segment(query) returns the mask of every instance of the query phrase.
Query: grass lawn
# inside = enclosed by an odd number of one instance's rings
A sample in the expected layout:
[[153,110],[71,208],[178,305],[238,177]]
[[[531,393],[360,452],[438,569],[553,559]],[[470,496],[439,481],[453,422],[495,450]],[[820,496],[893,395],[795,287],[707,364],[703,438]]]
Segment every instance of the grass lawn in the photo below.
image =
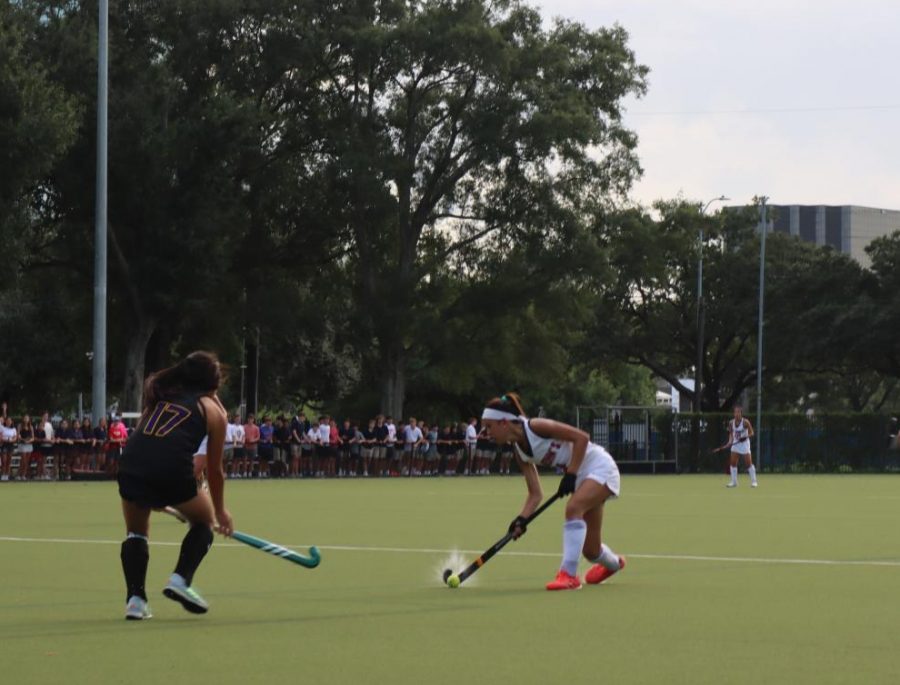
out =
[[[761,488],[752,491],[743,473],[739,489],[726,491],[724,476],[624,476],[622,498],[606,506],[605,541],[629,558],[627,569],[604,585],[575,592],[549,593],[542,588],[558,568],[563,507],[556,504],[458,591],[441,586],[439,576],[451,550],[462,550],[466,562],[501,536],[525,499],[522,478],[228,482],[225,495],[238,529],[302,550],[318,544],[324,558],[319,568],[308,570],[219,537],[194,580],[212,607],[207,616],[192,616],[159,593],[176,560],[184,525],[154,513],[148,587],[154,619],[127,623],[118,549],[124,532],[113,483],[4,483],[0,489],[0,629],[4,683],[316,683],[567,683],[900,683],[900,525],[900,476],[760,476]],[[547,477],[543,487],[550,493],[558,479]]]

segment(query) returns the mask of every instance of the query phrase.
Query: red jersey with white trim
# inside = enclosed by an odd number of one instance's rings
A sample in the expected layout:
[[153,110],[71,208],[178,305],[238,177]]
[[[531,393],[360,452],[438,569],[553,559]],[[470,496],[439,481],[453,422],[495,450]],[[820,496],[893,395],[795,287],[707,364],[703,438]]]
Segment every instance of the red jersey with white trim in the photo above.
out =
[[[519,445],[515,443],[515,448],[518,454],[525,462],[543,465],[564,467],[568,466],[572,459],[573,443],[541,436],[534,432],[530,426],[530,421],[524,421],[523,425],[528,442],[531,448],[531,455],[526,454]],[[612,459],[603,447],[589,441],[582,466],[587,463],[593,458],[605,458]]]

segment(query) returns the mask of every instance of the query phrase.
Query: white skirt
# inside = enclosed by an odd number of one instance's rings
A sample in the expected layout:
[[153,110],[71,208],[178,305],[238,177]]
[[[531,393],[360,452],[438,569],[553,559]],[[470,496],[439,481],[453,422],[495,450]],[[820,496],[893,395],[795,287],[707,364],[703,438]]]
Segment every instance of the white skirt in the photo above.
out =
[[732,453],[735,453],[741,455],[751,455],[751,450],[750,441],[751,440],[747,439],[733,444],[730,449]]
[[614,496],[619,496],[621,487],[619,470],[614,460],[604,448],[591,443],[588,448],[583,461],[578,471],[576,481],[576,489],[586,480],[591,480],[608,487]]

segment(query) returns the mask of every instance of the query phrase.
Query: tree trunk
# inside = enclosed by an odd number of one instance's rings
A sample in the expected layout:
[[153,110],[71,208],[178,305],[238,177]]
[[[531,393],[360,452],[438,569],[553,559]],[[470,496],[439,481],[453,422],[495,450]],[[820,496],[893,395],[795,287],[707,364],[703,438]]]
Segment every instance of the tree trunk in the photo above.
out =
[[402,417],[405,397],[405,388],[406,354],[402,347],[402,343],[397,342],[389,349],[385,359],[382,378],[382,412],[398,419]]
[[701,411],[716,412],[721,410],[719,398],[719,381],[718,378],[702,384]]
[[145,363],[148,343],[157,326],[156,320],[148,317],[139,317],[137,326],[128,342],[125,364],[125,377],[123,391],[119,411],[129,411],[138,412],[142,410],[141,402],[145,373]]

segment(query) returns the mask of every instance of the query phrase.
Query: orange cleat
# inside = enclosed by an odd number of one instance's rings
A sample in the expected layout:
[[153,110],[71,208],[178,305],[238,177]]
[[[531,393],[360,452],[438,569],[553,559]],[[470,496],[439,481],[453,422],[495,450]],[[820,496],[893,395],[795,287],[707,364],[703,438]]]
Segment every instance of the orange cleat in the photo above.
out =
[[625,568],[626,562],[625,557],[619,556],[619,563],[620,566],[618,570],[610,570],[600,564],[596,564],[589,569],[585,576],[585,581],[589,584],[597,584],[601,583],[619,571]]
[[551,591],[562,590],[574,590],[581,589],[582,585],[577,575],[573,576],[569,575],[565,570],[560,569],[554,581],[552,581],[546,585],[546,589]]

